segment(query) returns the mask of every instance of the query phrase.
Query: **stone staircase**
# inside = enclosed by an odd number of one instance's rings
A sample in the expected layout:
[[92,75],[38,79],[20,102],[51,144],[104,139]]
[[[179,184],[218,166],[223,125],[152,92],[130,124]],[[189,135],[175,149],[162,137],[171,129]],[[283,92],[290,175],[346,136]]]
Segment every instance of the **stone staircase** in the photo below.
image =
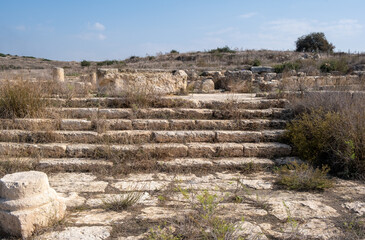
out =
[[[336,223],[355,209],[358,200],[365,197],[364,185],[355,182],[336,180],[336,186],[324,194],[283,190],[275,185],[276,175],[272,170],[277,163],[286,161],[291,154],[291,147],[280,142],[290,111],[285,108],[287,101],[283,99],[269,99],[248,94],[201,94],[185,96],[165,97],[153,100],[148,107],[139,107],[119,98],[76,98],[70,99],[50,98],[50,106],[40,118],[10,119],[0,119],[0,161],[10,161],[3,166],[10,171],[33,170],[43,171],[48,173],[50,184],[66,202],[67,212],[65,220],[48,229],[35,233],[34,239],[116,239],[120,240],[146,239],[151,228],[168,226],[185,228],[190,225],[177,226],[176,222],[193,210],[197,200],[196,196],[207,191],[213,199],[221,199],[216,215],[230,222],[237,224],[239,232],[247,239],[287,239],[294,236],[300,236],[294,239],[328,239],[341,235]],[[125,199],[137,200],[128,206],[123,206]],[[295,217],[296,228],[288,219],[290,215]]]
[[67,100],[54,98],[49,100],[54,107],[47,108],[43,118],[37,119],[0,119],[0,154],[8,157],[21,159],[37,158],[42,166],[55,165],[64,165],[75,166],[87,163],[95,165],[101,164],[105,165],[110,155],[119,156],[119,161],[123,161],[123,156],[133,156],[142,155],[157,159],[159,164],[166,162],[172,163],[176,161],[184,163],[187,158],[186,163],[219,164],[223,161],[234,163],[247,163],[248,159],[259,164],[275,157],[284,157],[290,155],[292,149],[287,145],[279,143],[285,124],[285,116],[288,112],[284,107],[286,101],[281,99],[277,100],[257,98],[248,99],[234,102],[235,112],[233,117],[231,109],[225,109],[228,105],[227,100],[217,100],[197,101],[175,97],[177,98],[161,98],[153,108],[123,108],[123,99],[113,98],[83,98]]
[[[253,192],[247,199],[251,198],[250,203],[223,203],[220,214],[234,220],[239,221],[243,215],[250,226],[245,234],[255,239],[267,239],[265,235],[278,237],[280,233],[266,227],[264,215],[282,222],[285,218],[286,209],[277,203],[293,201],[297,203],[300,199],[279,192],[274,194],[275,199],[266,204],[277,208],[272,212],[258,207],[252,202],[272,193],[275,177],[270,169],[275,165],[275,159],[288,157],[291,153],[291,147],[280,142],[290,110],[284,109],[287,101],[283,99],[268,99],[247,94],[238,95],[234,101],[228,95],[220,94],[167,97],[159,99],[147,108],[126,105],[122,98],[81,98],[67,99],[53,98],[48,100],[53,105],[44,112],[42,118],[8,119],[0,119],[0,154],[4,159],[25,162],[34,162],[33,167],[37,170],[47,172],[51,185],[66,201],[68,212],[65,222],[61,229],[52,228],[43,232],[35,239],[63,239],[67,236],[78,236],[74,239],[145,239],[149,228],[182,214],[189,209],[188,204],[176,187],[198,191],[209,190],[225,196],[246,188]],[[119,212],[105,208],[105,202],[116,197],[122,197],[133,192],[142,193],[136,207],[131,207]],[[312,213],[323,216],[330,213],[319,211]],[[304,212],[309,210],[301,205]]]

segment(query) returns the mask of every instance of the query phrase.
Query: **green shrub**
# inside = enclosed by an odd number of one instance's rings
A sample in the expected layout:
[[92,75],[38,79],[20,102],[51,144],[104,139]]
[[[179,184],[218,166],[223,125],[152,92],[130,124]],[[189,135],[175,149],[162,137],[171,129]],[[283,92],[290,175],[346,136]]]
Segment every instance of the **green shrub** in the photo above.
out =
[[341,58],[342,59],[334,59],[323,62],[320,66],[320,71],[324,73],[328,73],[330,72],[337,71],[343,73],[347,73],[349,69],[349,66],[345,59]]
[[23,56],[23,58],[34,59],[36,58],[32,56]]
[[327,174],[330,170],[327,166],[323,166],[320,170],[320,167],[315,169],[307,163],[297,164],[299,163],[295,162],[294,163],[280,167],[276,172],[278,176],[276,183],[282,186],[287,189],[292,190],[296,190],[300,191],[307,190],[323,190],[332,187],[333,183],[329,178],[328,180]]
[[0,57],[6,57],[6,54],[0,53]]
[[43,112],[46,105],[46,103],[42,96],[42,91],[38,85],[27,81],[18,81],[14,82],[7,82],[3,84],[0,88],[0,118],[15,118],[34,117]]
[[294,112],[298,112],[296,118],[288,124],[287,131],[285,135],[294,148],[295,153],[304,160],[308,161],[316,166],[328,165],[331,169],[331,173],[344,178],[350,178],[365,179],[365,105],[364,99],[359,97],[355,99],[350,95],[331,93],[319,93],[315,94],[308,94],[308,96],[291,101],[295,103]]
[[274,66],[274,72],[277,73],[281,73],[292,70],[298,70],[300,66],[299,63],[296,62],[292,63],[294,62],[284,62],[284,63],[277,65]]
[[173,50],[170,51],[170,54],[179,54],[179,52],[178,51],[173,49]]
[[117,60],[104,60],[106,61],[99,62],[98,61],[97,66],[103,66],[107,65],[107,66],[115,64],[119,63],[118,62]]
[[215,49],[210,50],[209,53],[235,53],[235,51],[231,49],[227,46],[220,48],[218,47]]
[[82,63],[80,63],[82,67],[87,67],[91,65],[91,62],[84,60],[82,61],[80,62]]
[[261,66],[261,61],[258,59],[256,59],[252,61],[251,65],[254,66]]
[[301,52],[332,52],[335,47],[334,45],[328,42],[323,32],[316,32],[315,33],[311,33],[307,35],[301,36],[296,42],[296,51]]

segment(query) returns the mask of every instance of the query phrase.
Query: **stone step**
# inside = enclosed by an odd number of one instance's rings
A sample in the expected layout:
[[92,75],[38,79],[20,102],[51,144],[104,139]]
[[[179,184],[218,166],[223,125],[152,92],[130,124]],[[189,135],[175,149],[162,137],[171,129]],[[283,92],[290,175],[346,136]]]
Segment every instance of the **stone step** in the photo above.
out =
[[237,109],[233,111],[229,109],[225,110],[201,109],[187,108],[146,108],[142,109],[120,108],[47,108],[45,115],[46,117],[55,118],[65,118],[80,119],[84,118],[89,119],[139,119],[137,118],[146,119],[220,119],[235,119],[268,118],[285,119],[291,113],[290,110],[282,108],[256,109]]
[[107,167],[112,167],[114,162],[101,160],[100,159],[80,158],[40,158],[42,159],[34,158],[25,158],[19,157],[21,158],[11,158],[5,159],[10,161],[27,162],[35,162],[40,168],[51,167],[60,167],[64,168],[71,167],[88,167],[93,166],[98,167],[102,166]]
[[237,167],[252,164],[263,167],[269,166],[273,166],[275,163],[273,160],[265,158],[245,157],[237,158],[182,158],[178,158],[166,161],[158,161],[159,165],[170,167],[192,167],[207,166],[216,168],[219,167]]
[[[272,160],[267,158],[245,157],[219,158],[190,158],[187,157],[183,158],[177,158],[166,160],[157,161],[157,164],[164,167],[173,168],[192,168],[205,166],[206,167],[212,167],[211,170],[226,169],[231,167],[232,168],[243,167],[247,165],[258,167],[269,167],[275,165],[275,162]],[[8,158],[7,160],[11,161],[24,162],[33,162],[38,169],[47,168],[55,168],[55,170],[71,170],[74,172],[81,171],[85,168],[92,172],[92,167],[97,167],[101,168],[104,167],[109,168],[114,165],[112,161],[108,161],[104,160],[88,158],[39,158],[27,158]]]
[[18,143],[0,143],[0,155],[7,157],[32,157],[55,158],[92,158],[123,159],[143,159],[156,158],[160,159],[167,158],[175,158],[188,157],[192,158],[223,157],[262,157],[267,158],[288,156],[291,152],[291,147],[285,144],[275,142],[265,143],[198,143],[197,142],[184,144],[174,143],[163,143],[132,145],[92,144],[68,144],[62,143],[40,144]]
[[50,143],[54,142],[65,143],[107,143],[130,144],[153,143],[176,143],[199,142],[206,142],[210,143],[219,142],[235,142],[239,143],[248,142],[267,142],[278,141],[284,132],[284,130],[243,131],[213,131],[209,130],[185,131],[158,131],[136,130],[107,131],[103,133],[99,133],[94,131],[39,131],[17,130],[0,130],[0,142],[19,142],[34,143]]
[[202,120],[180,119],[171,119],[167,120],[163,119],[112,119],[92,120],[94,121],[83,119],[37,119],[26,118],[24,119],[0,119],[0,128],[5,129],[42,130],[72,130],[76,131],[89,130],[140,130],[249,130],[253,131],[269,129],[281,129],[285,128],[286,122],[285,120],[252,119],[232,120]]
[[[231,101],[227,100],[210,100],[206,101],[191,99],[177,98],[171,97],[173,98],[163,98],[153,99],[150,104],[155,108],[170,108],[174,107],[197,108],[204,108],[215,109],[220,108],[220,109],[233,106],[237,108],[248,109],[256,109],[279,108],[283,108],[289,102],[285,99],[268,99],[256,98],[254,97],[250,99]],[[109,97],[102,98],[100,97],[96,97],[92,98],[75,98],[69,99],[55,98],[51,98],[47,99],[52,106],[61,107],[84,108],[94,107],[115,108],[127,108],[132,107],[128,103],[125,98]]]

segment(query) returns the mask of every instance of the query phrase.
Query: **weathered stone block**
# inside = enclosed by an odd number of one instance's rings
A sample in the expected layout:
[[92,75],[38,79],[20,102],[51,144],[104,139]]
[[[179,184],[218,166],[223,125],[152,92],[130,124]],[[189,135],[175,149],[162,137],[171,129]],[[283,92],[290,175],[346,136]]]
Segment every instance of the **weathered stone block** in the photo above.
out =
[[30,171],[28,172],[20,172],[4,176],[0,181],[0,226],[4,232],[14,236],[26,238],[32,234],[36,227],[44,227],[53,222],[62,219],[65,214],[66,206],[63,199],[59,198],[56,193],[49,185],[47,175],[42,172]]

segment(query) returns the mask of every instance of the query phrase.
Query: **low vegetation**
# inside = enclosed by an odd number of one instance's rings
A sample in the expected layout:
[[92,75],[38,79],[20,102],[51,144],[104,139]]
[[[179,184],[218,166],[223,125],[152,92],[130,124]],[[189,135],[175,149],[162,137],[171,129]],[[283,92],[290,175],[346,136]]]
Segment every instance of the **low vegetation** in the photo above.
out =
[[332,59],[324,61],[320,66],[320,68],[321,72],[325,73],[329,73],[335,71],[345,74],[349,71],[349,66],[345,58],[340,58],[338,59]]
[[[206,190],[198,194],[179,187],[177,189],[190,204],[192,207],[192,211],[183,216],[177,220],[164,227],[160,225],[155,228],[151,228],[148,235],[148,239],[152,240],[159,239],[173,240],[188,239],[212,239],[223,240],[227,239],[234,240],[241,240],[245,239],[236,232],[240,230],[239,223],[232,223],[218,216],[218,211],[219,205],[223,200],[224,198],[215,194],[210,193]],[[243,222],[244,218],[240,221]]]
[[348,178],[365,179],[365,97],[359,93],[354,96],[347,92],[328,92],[326,93],[309,93],[302,96],[296,96],[291,99],[294,111],[296,115],[295,119],[288,124],[286,137],[293,146],[297,155],[316,166],[328,165],[331,169],[331,173],[341,177]]
[[274,66],[274,72],[279,73],[287,72],[291,70],[298,70],[300,68],[300,64],[297,62],[284,62],[284,63],[277,65]]
[[280,167],[276,172],[278,175],[277,184],[289,190],[307,191],[308,190],[323,190],[332,187],[333,183],[327,176],[329,169],[326,165],[321,168],[317,168],[315,169],[308,164],[309,163],[304,163],[300,164],[294,161],[294,163]]
[[227,46],[224,47],[220,48],[218,47],[215,49],[210,50],[209,53],[234,53],[237,51],[233,50]]
[[84,61],[80,61],[82,62],[80,63],[82,67],[87,67],[91,65],[91,62],[90,61],[82,60]]
[[138,203],[140,200],[143,194],[142,192],[129,192],[131,193],[127,193],[122,196],[119,195],[117,196],[112,197],[103,201],[103,208],[107,210],[117,211],[121,211],[126,209]]
[[46,105],[46,102],[43,97],[38,85],[27,81],[10,81],[3,83],[0,87],[0,118],[15,118],[34,117],[40,114],[44,109]]

